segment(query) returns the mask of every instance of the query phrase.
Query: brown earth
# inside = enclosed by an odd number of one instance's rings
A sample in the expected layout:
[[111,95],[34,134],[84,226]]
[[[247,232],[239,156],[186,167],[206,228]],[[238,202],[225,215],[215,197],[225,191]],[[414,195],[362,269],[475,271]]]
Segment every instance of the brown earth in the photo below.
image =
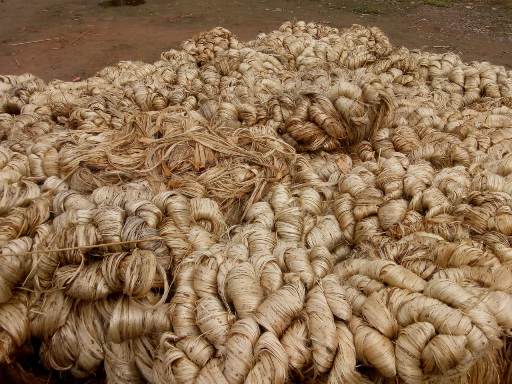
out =
[[147,0],[139,6],[108,6],[115,3],[140,3],[142,0],[105,0],[99,5],[100,0],[0,0],[0,74],[33,73],[47,80],[55,78],[66,80],[88,77],[103,67],[121,60],[140,60],[151,62],[156,61],[162,51],[178,46],[181,41],[199,32],[219,25],[228,28],[244,40],[254,38],[258,32],[273,30],[286,20],[304,20],[321,22],[340,27],[354,24],[377,25],[386,32],[394,44],[434,51],[450,50],[461,54],[466,61],[485,60],[498,64],[512,65],[512,0],[503,1],[393,0],[340,1],[336,0],[273,0],[235,1],[219,0],[212,1],[186,0]]
[[[47,80],[55,78],[70,80],[87,77],[104,67],[122,60],[140,60],[152,62],[158,59],[161,52],[179,46],[180,42],[199,32],[217,26],[225,26],[244,40],[253,39],[258,32],[271,31],[287,20],[301,20],[323,22],[339,28],[353,24],[375,25],[383,29],[395,45],[434,51],[453,51],[460,54],[466,61],[483,60],[512,67],[512,0],[501,1],[399,0],[366,0],[362,1],[316,0],[272,0],[234,1],[220,0],[210,1],[188,0],[146,0],[142,5],[110,6],[115,4],[143,3],[139,0],[97,0],[0,0],[0,74],[18,74],[30,72]],[[30,374],[20,374],[19,366],[14,365],[0,367],[0,383],[46,383],[79,382],[54,372],[51,376],[39,371],[37,378]],[[37,365],[37,359],[29,361],[19,357],[26,369]]]

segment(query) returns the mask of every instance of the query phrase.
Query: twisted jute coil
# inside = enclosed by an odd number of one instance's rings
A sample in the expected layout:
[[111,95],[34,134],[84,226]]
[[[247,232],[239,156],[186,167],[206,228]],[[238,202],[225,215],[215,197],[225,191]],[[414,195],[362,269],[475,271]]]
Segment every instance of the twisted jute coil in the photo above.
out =
[[184,42],[181,50],[166,51],[156,63],[122,62],[80,82],[44,81],[30,74],[0,77],[0,362],[17,362],[29,372],[18,352],[31,349],[42,367],[79,378],[105,375],[108,383],[278,383],[297,382],[354,383],[504,383],[512,380],[510,345],[507,341],[512,328],[512,71],[486,62],[465,63],[453,53],[436,54],[393,47],[380,29],[355,26],[341,30],[313,23],[288,23],[245,44],[224,28],[215,28]]

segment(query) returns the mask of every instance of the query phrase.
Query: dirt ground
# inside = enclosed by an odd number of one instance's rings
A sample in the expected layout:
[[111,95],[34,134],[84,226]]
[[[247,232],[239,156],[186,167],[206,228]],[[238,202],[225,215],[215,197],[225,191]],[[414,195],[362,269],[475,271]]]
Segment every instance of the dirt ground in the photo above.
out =
[[341,1],[337,0],[255,0],[251,1],[203,0],[145,0],[145,4],[134,6],[109,6],[113,3],[136,2],[140,0],[101,0],[0,0],[0,74],[16,74],[31,72],[47,80],[55,78],[66,80],[88,77],[103,67],[121,60],[141,60],[149,62],[156,61],[162,51],[178,46],[181,41],[199,32],[219,25],[228,28],[244,40],[254,38],[258,32],[273,30],[286,20],[303,20],[322,22],[341,28],[352,24],[375,25],[383,29],[396,45],[435,51],[451,50],[461,54],[466,61],[487,60],[497,64],[512,65],[512,1],[392,0]]

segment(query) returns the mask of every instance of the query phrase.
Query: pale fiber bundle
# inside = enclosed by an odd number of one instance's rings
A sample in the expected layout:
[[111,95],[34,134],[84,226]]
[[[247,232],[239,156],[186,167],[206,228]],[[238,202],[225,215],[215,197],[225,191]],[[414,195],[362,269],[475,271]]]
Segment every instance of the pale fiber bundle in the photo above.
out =
[[39,345],[40,362],[48,369],[67,372],[79,378],[105,373],[108,383],[282,383],[295,381],[337,383],[402,382],[407,384],[505,382],[510,379],[510,348],[506,340],[512,327],[512,72],[485,62],[466,64],[455,54],[434,54],[393,47],[379,29],[354,26],[344,30],[298,21],[244,44],[224,28],[216,28],[183,43],[183,49],[165,52],[157,63],[121,62],[82,82],[45,82],[31,75],[0,77],[0,293],[0,361],[12,361],[23,344]]

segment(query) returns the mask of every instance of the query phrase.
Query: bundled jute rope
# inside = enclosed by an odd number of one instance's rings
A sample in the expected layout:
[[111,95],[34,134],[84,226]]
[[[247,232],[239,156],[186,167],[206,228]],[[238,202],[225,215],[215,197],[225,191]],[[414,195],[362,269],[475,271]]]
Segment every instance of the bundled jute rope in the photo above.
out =
[[165,51],[156,63],[121,62],[82,82],[45,82],[31,75],[0,77],[0,347],[0,362],[12,362],[23,345],[31,344],[44,367],[81,378],[104,373],[109,383],[283,383],[300,381],[334,383],[495,383],[511,381],[509,337],[512,325],[512,71],[483,62],[464,63],[454,54],[434,54],[393,47],[379,29],[356,26],[341,30],[311,23],[285,23],[278,30],[243,44],[224,28],[216,28],[183,43],[182,50]]

